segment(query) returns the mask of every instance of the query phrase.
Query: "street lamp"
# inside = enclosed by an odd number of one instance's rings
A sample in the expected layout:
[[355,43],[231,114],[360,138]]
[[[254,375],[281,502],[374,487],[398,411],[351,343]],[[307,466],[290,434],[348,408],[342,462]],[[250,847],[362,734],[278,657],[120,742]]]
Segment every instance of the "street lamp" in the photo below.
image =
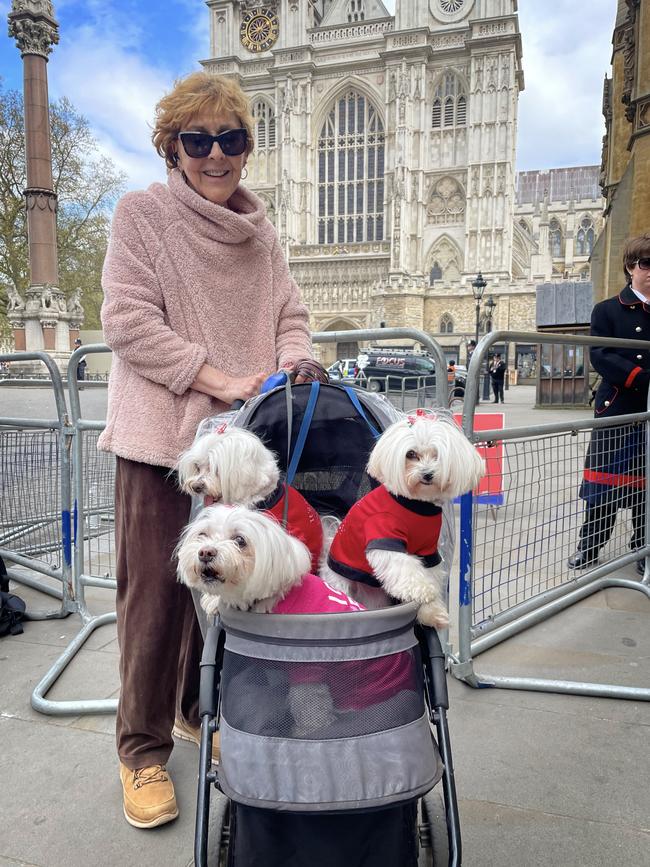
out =
[[[475,348],[478,343],[480,327],[480,311],[482,299],[487,283],[479,270],[476,277],[471,283],[473,296],[476,303],[476,321]],[[476,397],[478,403],[479,392],[478,387]],[[485,374],[484,376],[484,391],[485,389]]]
[[480,319],[480,309],[482,299],[487,283],[483,277],[481,272],[478,272],[477,276],[471,284],[473,297],[476,303],[476,331],[475,338],[477,344],[479,339]]

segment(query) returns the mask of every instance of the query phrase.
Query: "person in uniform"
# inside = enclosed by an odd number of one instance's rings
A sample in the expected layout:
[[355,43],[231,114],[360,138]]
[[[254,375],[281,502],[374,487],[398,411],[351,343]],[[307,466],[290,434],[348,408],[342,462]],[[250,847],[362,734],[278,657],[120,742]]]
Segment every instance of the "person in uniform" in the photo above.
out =
[[489,370],[492,383],[492,387],[494,395],[494,403],[498,403],[500,398],[501,403],[504,403],[504,384],[506,369],[506,362],[502,359],[501,355],[497,353],[491,365]]
[[[568,560],[569,569],[583,569],[597,562],[600,550],[610,538],[619,508],[631,508],[633,532],[630,542],[632,551],[645,546],[645,424],[624,424],[620,426],[594,430],[586,456],[583,478],[579,493],[585,504],[584,521],[580,531],[577,550]],[[627,284],[619,294],[595,305],[591,319],[591,334],[595,336],[650,341],[650,234],[627,240],[624,250],[623,261]],[[595,347],[590,350],[591,365],[603,377],[595,396],[595,418],[607,418],[646,411],[650,378],[650,342],[647,349]],[[641,575],[644,571],[644,560],[639,560],[636,568]]]

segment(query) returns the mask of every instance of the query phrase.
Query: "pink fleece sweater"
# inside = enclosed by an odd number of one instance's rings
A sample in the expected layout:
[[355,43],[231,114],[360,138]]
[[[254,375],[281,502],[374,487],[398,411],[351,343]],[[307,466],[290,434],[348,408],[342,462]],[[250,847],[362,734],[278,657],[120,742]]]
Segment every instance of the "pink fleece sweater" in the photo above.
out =
[[154,183],[145,191],[127,193],[117,204],[103,274],[104,301],[101,313],[105,339],[114,354],[109,384],[107,425],[99,440],[99,449],[141,462],[172,468],[179,454],[192,443],[199,421],[227,409],[222,402],[189,388],[205,362],[233,377],[274,372],[282,363],[312,356],[307,309],[301,302],[274,229],[258,196],[240,186],[229,200],[232,210],[203,199],[185,183],[179,170],[171,170],[167,184]]

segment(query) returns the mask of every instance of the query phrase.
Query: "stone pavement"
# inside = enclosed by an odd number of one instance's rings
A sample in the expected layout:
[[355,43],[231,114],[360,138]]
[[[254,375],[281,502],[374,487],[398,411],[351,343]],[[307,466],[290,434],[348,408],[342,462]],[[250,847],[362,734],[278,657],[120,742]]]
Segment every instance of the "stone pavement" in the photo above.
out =
[[[528,867],[550,863],[570,867],[646,867],[650,862],[649,740],[650,736],[650,703],[491,689],[476,691],[451,679],[449,720],[460,803],[465,866],[472,867]],[[0,639],[0,866],[63,867],[116,867],[129,864],[181,867],[191,864],[198,750],[179,742],[169,762],[182,814],[175,823],[148,832],[129,827],[122,816],[112,716],[52,717],[33,712],[29,700],[33,688],[81,628],[78,617],[28,622],[23,636]],[[590,680],[613,680],[647,687],[650,680],[650,601],[634,591],[610,588],[479,656],[477,671]],[[117,644],[112,624],[96,631],[47,696],[52,699],[103,698],[118,695]],[[567,418],[566,411],[531,411],[532,389],[521,387],[508,390],[504,407],[508,426]],[[112,593],[89,587],[86,598],[93,615],[113,609]],[[53,608],[52,599],[23,586],[18,591],[32,609]],[[637,576],[632,566],[620,571],[630,578]],[[482,403],[478,411],[497,409]]]

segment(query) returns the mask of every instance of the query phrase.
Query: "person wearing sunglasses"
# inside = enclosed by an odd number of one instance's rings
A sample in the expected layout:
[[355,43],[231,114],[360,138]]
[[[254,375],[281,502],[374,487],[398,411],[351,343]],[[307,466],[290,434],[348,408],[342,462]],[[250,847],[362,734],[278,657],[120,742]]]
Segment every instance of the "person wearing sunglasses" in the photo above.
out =
[[103,273],[102,321],[105,339],[113,351],[106,426],[98,447],[116,455],[115,513],[117,576],[117,619],[121,685],[116,731],[125,818],[134,826],[147,829],[171,821],[179,815],[173,787],[166,765],[176,737],[199,742],[198,681],[202,640],[191,595],[176,579],[172,551],[190,515],[191,498],[179,492],[173,470],[179,455],[192,444],[200,420],[227,410],[234,400],[255,396],[268,375],[282,368],[299,382],[327,376],[313,357],[307,313],[261,199],[241,185],[253,146],[253,119],[246,96],[233,79],[198,71],[181,80],[157,105],[152,141],[168,170],[167,183],[153,183],[147,190],[128,193],[117,203]]
[[[596,336],[648,341],[648,349],[590,347],[590,362],[602,379],[595,396],[595,418],[606,418],[647,411],[648,388],[650,383],[650,233],[626,241],[622,259],[627,285],[617,296],[596,304],[591,316],[591,334]],[[587,454],[579,495],[585,503],[585,512],[576,552],[568,560],[569,569],[582,569],[597,564],[600,550],[610,539],[619,509],[630,508],[633,532],[628,546],[634,551],[645,546],[645,492],[646,480],[645,425],[624,425],[623,420],[620,426],[593,430]],[[636,564],[638,573],[644,575],[645,560],[641,559]]]

